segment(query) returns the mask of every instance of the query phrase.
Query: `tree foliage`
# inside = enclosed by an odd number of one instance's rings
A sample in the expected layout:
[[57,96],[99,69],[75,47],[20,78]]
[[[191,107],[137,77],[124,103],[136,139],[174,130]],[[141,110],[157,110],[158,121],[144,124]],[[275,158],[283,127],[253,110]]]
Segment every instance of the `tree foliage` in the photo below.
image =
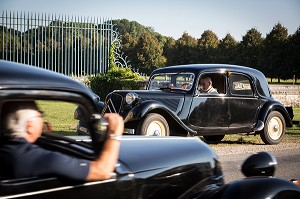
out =
[[234,64],[236,59],[236,48],[238,44],[238,42],[228,33],[220,42],[218,48],[218,61],[219,63],[223,63]]
[[217,59],[217,54],[218,50],[217,48],[220,42],[219,39],[215,33],[210,30],[205,30],[198,41],[199,57],[201,59],[197,59],[197,62],[208,63],[215,63]]
[[174,63],[172,64],[189,64],[194,62],[195,58],[197,44],[197,40],[189,35],[189,34],[185,32],[182,36],[182,37],[178,39],[175,43],[173,54],[174,58]]
[[[198,63],[219,63],[243,65],[261,70],[267,76],[271,78],[284,79],[292,78],[299,79],[300,75],[300,26],[294,34],[289,35],[287,29],[280,23],[275,24],[271,31],[264,38],[256,28],[252,28],[246,32],[241,41],[236,41],[229,32],[224,38],[220,38],[211,30],[205,30],[199,38],[194,38],[185,31],[178,40],[171,37],[166,37],[158,33],[151,27],[146,27],[135,21],[130,21],[126,19],[112,21],[121,36],[122,51],[127,57],[133,70],[145,74],[149,75],[154,69],[171,65]],[[8,34],[14,30],[6,31],[6,27],[0,25],[0,42],[4,45],[0,50],[0,58],[3,58],[3,50],[8,52],[8,56],[13,49],[23,49],[19,53],[19,57],[28,61],[35,59],[33,49],[38,45],[41,52],[46,56],[53,60],[54,64],[60,61],[52,56],[51,49],[61,49],[60,54],[64,53],[61,47],[62,43],[67,44],[72,41],[66,32],[61,32],[60,36],[56,34],[65,29],[58,30],[54,28],[50,29],[42,26],[37,29],[31,29],[26,32],[16,34],[14,35],[22,34],[22,40],[16,38],[15,40]],[[100,38],[98,32],[85,32],[76,28],[82,26],[92,27],[93,24],[72,23],[67,25],[75,28],[72,36],[74,45],[74,51],[80,52],[80,49],[92,49],[96,44],[93,38],[96,36]],[[73,60],[74,64],[83,62],[81,60],[89,60],[88,55],[84,55],[78,54]],[[119,69],[115,72],[113,68],[110,72],[117,76],[122,73],[127,74],[126,69]],[[54,21],[49,25],[53,26],[67,22]],[[31,34],[36,37],[27,36],[34,31],[41,34]],[[46,39],[44,43],[39,40],[44,36]]]
[[238,47],[239,52],[238,56],[239,58],[238,63],[240,63],[246,66],[256,68],[262,70],[262,68],[258,67],[262,64],[260,64],[262,49],[262,44],[264,40],[261,35],[261,34],[257,29],[253,28],[252,28],[242,37],[242,41],[240,43]]
[[164,66],[164,65],[166,61],[165,57],[161,54],[163,54],[163,46],[159,43],[157,38],[149,33],[145,32],[140,37],[136,46],[136,51],[137,61],[139,72],[145,73],[147,74],[151,73],[154,69]]
[[266,68],[265,72],[268,77],[273,78],[278,78],[279,82],[281,77],[286,79],[288,75],[289,77],[288,70],[284,69],[286,68],[285,57],[287,56],[286,52],[287,48],[288,30],[279,23],[278,22],[273,28],[269,34],[267,34],[265,41],[265,60],[264,58]]
[[289,55],[285,57],[287,69],[288,69],[292,76],[295,81],[296,82],[300,77],[300,36],[300,27],[298,27],[297,31],[292,35],[289,38],[287,44],[288,48],[287,55]]
[[[126,21],[126,23],[133,23],[138,29],[134,32],[144,32],[140,34],[134,33],[131,28],[127,30],[123,29],[125,38],[129,37],[128,34],[133,38],[127,39],[123,39],[123,43],[125,51],[131,61],[132,67],[138,67],[139,70],[149,74],[151,70],[160,67],[172,65],[196,63],[219,63],[243,65],[258,69],[264,72],[266,76],[273,78],[283,79],[295,77],[296,80],[300,75],[299,36],[299,29],[292,35],[288,35],[287,29],[280,23],[276,24],[265,39],[262,35],[256,28],[252,28],[246,32],[241,41],[236,41],[229,32],[224,38],[219,39],[217,35],[212,30],[205,30],[198,39],[191,36],[185,31],[180,38],[176,40],[170,37],[165,37],[142,25],[138,26],[135,22]],[[141,35],[145,32],[157,38],[157,41],[152,40],[150,35],[141,39]],[[149,41],[153,42],[150,46]]]

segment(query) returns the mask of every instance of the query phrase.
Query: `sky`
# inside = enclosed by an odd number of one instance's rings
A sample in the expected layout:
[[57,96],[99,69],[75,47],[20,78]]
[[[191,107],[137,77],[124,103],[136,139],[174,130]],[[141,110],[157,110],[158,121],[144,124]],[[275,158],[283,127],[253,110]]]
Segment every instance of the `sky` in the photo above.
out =
[[300,0],[104,0],[8,0],[0,0],[0,10],[2,15],[3,11],[24,12],[46,14],[52,14],[83,17],[95,17],[107,19],[126,19],[137,22],[144,26],[151,27],[157,32],[165,36],[173,37],[175,39],[179,39],[185,32],[195,38],[200,38],[203,32],[207,30],[211,30],[222,40],[229,32],[237,41],[241,41],[243,36],[252,28],[256,28],[264,37],[268,34],[277,23],[281,23],[287,29],[289,34],[294,34],[300,25]]

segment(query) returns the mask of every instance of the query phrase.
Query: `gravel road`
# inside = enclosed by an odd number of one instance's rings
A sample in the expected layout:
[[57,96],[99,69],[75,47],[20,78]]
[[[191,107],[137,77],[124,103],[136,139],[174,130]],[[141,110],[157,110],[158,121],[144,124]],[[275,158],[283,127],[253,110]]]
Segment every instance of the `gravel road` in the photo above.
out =
[[221,161],[225,179],[226,183],[239,179],[244,177],[240,170],[242,164],[246,157],[254,153],[262,151],[266,151],[272,153],[276,158],[278,163],[277,168],[274,176],[288,180],[295,179],[300,179],[300,141],[295,143],[285,143],[283,142],[277,145],[254,145],[246,144],[230,146],[231,145],[221,146],[217,145],[211,146],[218,155]]

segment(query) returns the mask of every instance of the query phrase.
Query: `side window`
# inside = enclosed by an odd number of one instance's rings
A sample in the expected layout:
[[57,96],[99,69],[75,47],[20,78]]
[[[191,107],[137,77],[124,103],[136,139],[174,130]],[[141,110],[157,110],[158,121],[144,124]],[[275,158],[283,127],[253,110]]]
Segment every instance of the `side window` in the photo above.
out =
[[176,75],[176,79],[175,80],[177,89],[178,88],[182,88],[180,89],[188,90],[192,87],[194,79],[194,74],[185,73],[181,73],[181,74]]
[[[198,90],[200,93],[207,94],[226,94],[226,75],[222,73],[203,73],[205,74],[201,74],[198,85]],[[216,92],[211,93],[209,92],[205,92],[208,86],[203,86],[209,81],[211,81],[212,89],[213,87]],[[202,84],[204,85],[201,85]]]
[[[37,100],[36,102],[39,108],[44,114],[44,119],[45,125],[44,132],[50,132],[53,134],[57,134],[63,136],[73,136],[77,135],[76,129],[78,122],[78,120],[74,119],[74,112],[78,106],[77,104],[72,103],[68,102],[56,101],[41,100]],[[46,125],[48,124],[49,126]]]
[[231,94],[238,95],[244,95],[251,96],[253,95],[253,91],[251,85],[250,79],[247,77],[243,75],[239,74],[231,74],[230,77],[230,84]]

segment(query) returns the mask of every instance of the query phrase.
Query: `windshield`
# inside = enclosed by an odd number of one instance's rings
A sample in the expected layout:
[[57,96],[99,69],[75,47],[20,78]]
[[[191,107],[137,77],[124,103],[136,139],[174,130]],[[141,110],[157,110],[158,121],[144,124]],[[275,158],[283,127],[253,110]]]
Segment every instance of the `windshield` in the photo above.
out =
[[150,90],[154,90],[164,88],[170,88],[186,90],[190,90],[193,84],[194,78],[194,74],[192,73],[163,73],[161,74],[156,74],[151,77],[148,85],[148,89]]

